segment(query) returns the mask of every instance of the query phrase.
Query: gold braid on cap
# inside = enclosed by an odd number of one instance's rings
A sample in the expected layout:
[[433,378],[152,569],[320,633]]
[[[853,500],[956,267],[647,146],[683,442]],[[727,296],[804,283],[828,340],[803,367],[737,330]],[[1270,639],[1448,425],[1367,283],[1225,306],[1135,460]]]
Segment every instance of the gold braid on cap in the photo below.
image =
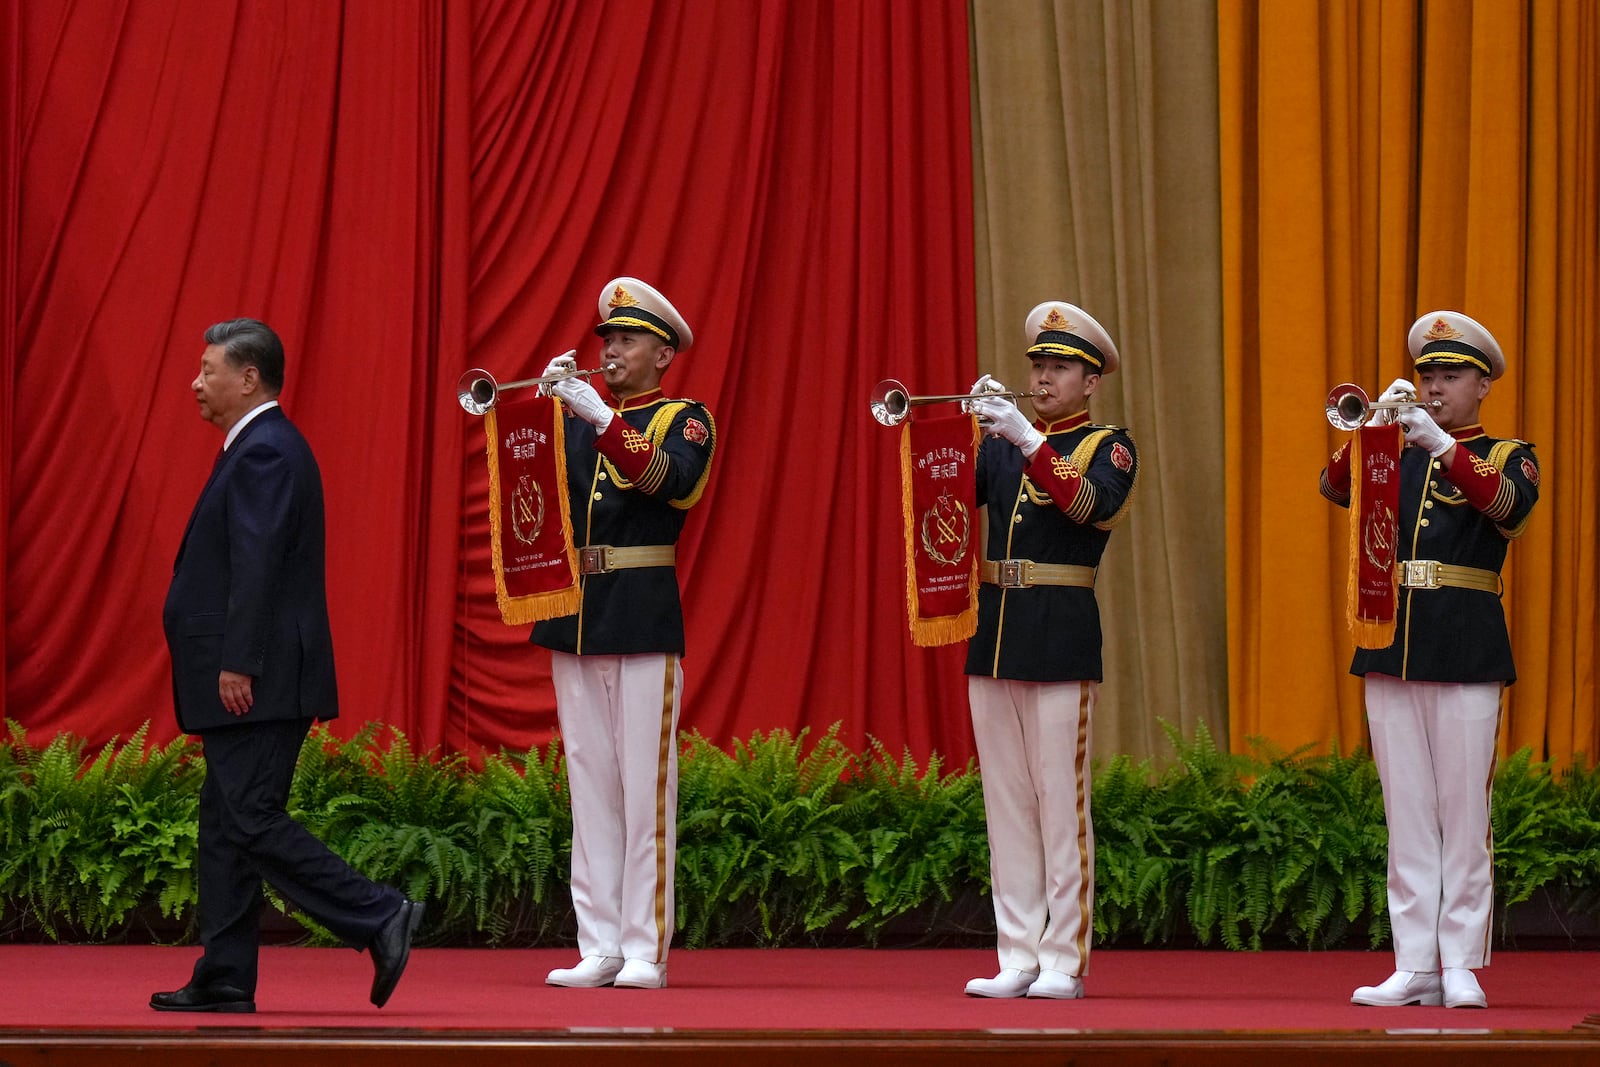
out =
[[1103,367],[1102,361],[1088,351],[1074,346],[1052,342],[1041,342],[1032,346],[1027,350],[1027,354],[1044,353],[1063,357],[1080,359],[1096,368]]
[[613,327],[644,330],[658,336],[669,343],[672,343],[672,337],[665,329],[653,322],[639,317],[613,314],[603,325],[607,327]]

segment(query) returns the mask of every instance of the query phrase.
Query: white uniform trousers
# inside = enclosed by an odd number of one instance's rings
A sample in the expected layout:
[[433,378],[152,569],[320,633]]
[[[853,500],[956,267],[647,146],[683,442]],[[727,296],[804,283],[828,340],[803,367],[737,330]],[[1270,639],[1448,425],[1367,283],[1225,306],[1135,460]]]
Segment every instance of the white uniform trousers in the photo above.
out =
[[1489,964],[1493,887],[1490,803],[1503,683],[1449,683],[1405,681],[1379,673],[1365,676],[1365,699],[1374,758],[1380,775],[1388,833],[1388,900],[1397,970],[1433,972],[1443,968],[1479,968]]
[[665,962],[675,923],[674,900],[678,774],[677,730],[682,689],[682,669],[675,654],[578,655],[553,652],[552,673],[573,814],[571,886],[581,954]]
[[1032,972],[1048,969],[1079,977],[1087,972],[1091,936],[1094,881],[1094,844],[1090,806],[1090,723],[1099,688],[1095,681],[1043,683],[969,676],[969,699],[980,764],[991,857],[991,873],[1000,967]]

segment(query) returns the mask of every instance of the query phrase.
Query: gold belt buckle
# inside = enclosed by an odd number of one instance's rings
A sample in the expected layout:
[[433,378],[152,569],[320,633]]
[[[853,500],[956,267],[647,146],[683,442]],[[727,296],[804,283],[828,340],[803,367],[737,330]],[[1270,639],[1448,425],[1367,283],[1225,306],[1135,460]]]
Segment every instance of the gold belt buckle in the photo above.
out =
[[608,556],[608,546],[602,545],[581,547],[580,552],[580,571],[583,575],[606,573],[611,569]]
[[1408,588],[1434,590],[1442,587],[1439,578],[1439,562],[1435,560],[1404,560],[1405,574],[1404,585]]
[[999,560],[998,575],[998,585],[1004,589],[1021,588],[1026,587],[1025,560],[1017,559]]

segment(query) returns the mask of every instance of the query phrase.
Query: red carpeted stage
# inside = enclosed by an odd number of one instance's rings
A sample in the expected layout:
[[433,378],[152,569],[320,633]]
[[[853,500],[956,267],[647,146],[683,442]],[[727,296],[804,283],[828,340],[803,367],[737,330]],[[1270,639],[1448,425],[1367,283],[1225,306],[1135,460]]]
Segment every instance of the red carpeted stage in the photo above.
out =
[[390,1006],[378,1012],[365,1001],[371,969],[365,957],[341,949],[265,948],[255,1016],[160,1015],[145,1007],[149,992],[181,986],[197,953],[193,948],[36,946],[0,946],[0,1065],[150,1064],[171,1067],[337,1062],[343,1067],[422,1064],[609,1063],[646,1056],[650,1063],[813,1063],[824,1056],[847,1063],[1184,1064],[1269,1062],[1450,1064],[1472,1063],[1600,1064],[1600,952],[1501,952],[1481,978],[1492,1005],[1486,1010],[1360,1008],[1347,1003],[1351,988],[1386,977],[1392,958],[1384,952],[1097,951],[1083,1002],[985,1001],[962,996],[965,979],[994,970],[993,953],[980,950],[679,950],[672,955],[671,988],[656,991],[555,989],[542,984],[546,970],[572,962],[571,950],[418,950]]

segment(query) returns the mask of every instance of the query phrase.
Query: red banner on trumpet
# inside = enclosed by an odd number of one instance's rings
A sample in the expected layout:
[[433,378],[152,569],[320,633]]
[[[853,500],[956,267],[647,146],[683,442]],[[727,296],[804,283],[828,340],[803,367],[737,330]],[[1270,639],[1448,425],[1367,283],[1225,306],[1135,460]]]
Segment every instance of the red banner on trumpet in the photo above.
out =
[[1394,642],[1397,600],[1394,578],[1398,531],[1399,459],[1403,442],[1400,424],[1363,426],[1354,433],[1351,446],[1350,567],[1348,586],[1347,623],[1357,645],[1370,649],[1385,649]]
[[924,647],[953,643],[971,637],[977,627],[978,557],[980,540],[975,509],[975,458],[980,438],[976,421],[972,416],[928,417],[914,415],[903,423],[901,441],[902,501],[905,532],[908,611],[913,642]]
[[514,400],[502,399],[484,412],[489,474],[490,531],[497,602],[503,621],[515,625],[574,614],[580,609],[581,593],[569,511],[563,417],[554,399],[534,395]]

